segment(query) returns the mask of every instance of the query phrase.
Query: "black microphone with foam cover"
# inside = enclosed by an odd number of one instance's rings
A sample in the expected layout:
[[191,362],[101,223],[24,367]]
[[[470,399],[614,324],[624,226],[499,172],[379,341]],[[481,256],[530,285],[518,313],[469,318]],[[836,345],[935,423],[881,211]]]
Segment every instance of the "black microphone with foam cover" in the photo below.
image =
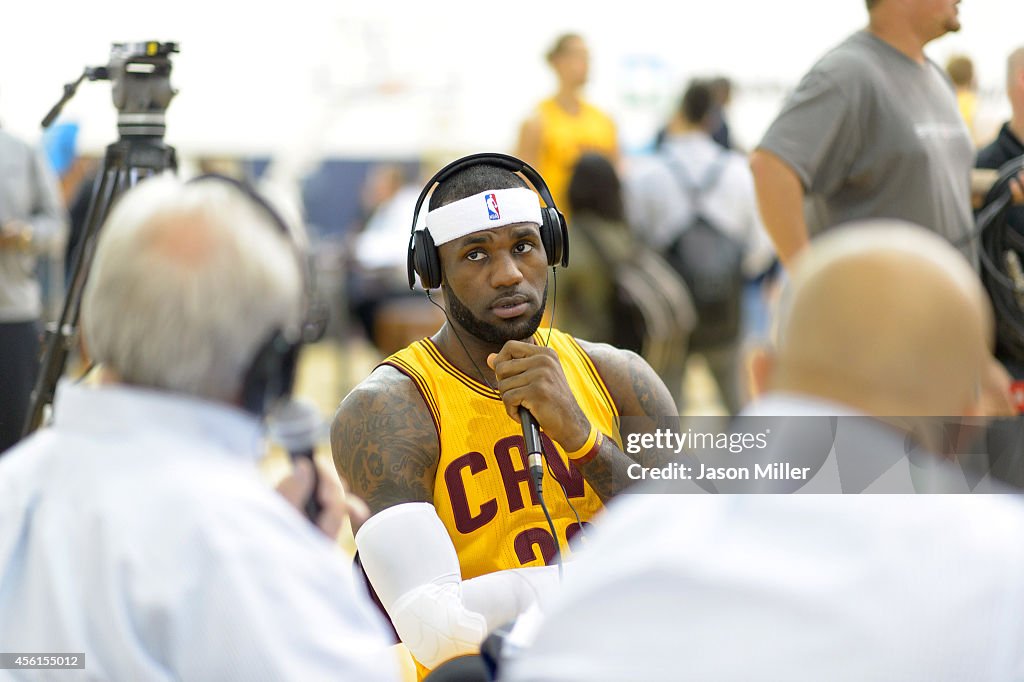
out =
[[304,512],[308,519],[315,524],[323,508],[318,501],[319,477],[313,456],[316,445],[322,440],[326,433],[326,423],[317,407],[308,401],[291,399],[277,406],[268,417],[267,424],[270,437],[287,451],[293,462],[306,458],[312,466],[313,476],[313,489],[304,506]]
[[536,421],[527,408],[520,406],[518,410],[524,437],[526,450],[528,457],[528,468],[535,488],[539,497],[542,493],[543,463],[543,454],[539,428]]

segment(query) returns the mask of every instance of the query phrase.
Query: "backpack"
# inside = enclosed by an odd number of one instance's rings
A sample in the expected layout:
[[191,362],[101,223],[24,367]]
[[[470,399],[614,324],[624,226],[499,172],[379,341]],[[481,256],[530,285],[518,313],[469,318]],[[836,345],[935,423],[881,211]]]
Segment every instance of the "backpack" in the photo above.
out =
[[616,347],[633,351],[642,356],[659,373],[666,371],[687,341],[688,337],[695,324],[696,316],[686,288],[673,268],[652,249],[634,241],[629,248],[630,255],[624,259],[615,258],[611,254],[622,249],[615,249],[606,241],[612,236],[607,234],[609,225],[602,223],[591,223],[589,228],[579,229],[575,233],[587,241],[604,270],[611,275],[613,287],[607,304],[611,319],[616,322],[607,341]]
[[698,317],[697,324],[690,337],[690,348],[697,351],[734,341],[739,335],[741,323],[741,311],[744,283],[742,268],[744,246],[708,219],[701,209],[701,196],[715,186],[725,166],[726,151],[711,165],[700,185],[693,183],[683,166],[667,156],[665,162],[675,175],[684,191],[690,197],[694,212],[692,219],[680,228],[678,235],[665,252],[665,258],[680,275],[689,289]]

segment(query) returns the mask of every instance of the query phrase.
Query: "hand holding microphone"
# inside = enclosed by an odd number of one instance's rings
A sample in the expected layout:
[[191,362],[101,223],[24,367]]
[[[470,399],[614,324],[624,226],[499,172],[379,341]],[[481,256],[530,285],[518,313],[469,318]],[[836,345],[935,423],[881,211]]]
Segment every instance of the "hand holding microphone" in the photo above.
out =
[[590,424],[571,391],[557,355],[553,349],[519,341],[508,341],[499,353],[489,355],[487,363],[494,371],[498,382],[497,388],[509,417],[524,425],[524,438],[530,443],[529,429],[522,417],[521,408],[534,418],[534,425],[540,425],[546,434],[569,452],[577,450],[587,441],[590,431]]
[[[579,424],[589,424],[569,387],[556,353],[549,348],[517,341],[508,341],[499,353],[488,356],[487,363],[494,370],[498,383],[497,388],[509,417],[521,423],[527,456],[527,464],[536,495],[547,522],[552,539],[557,537],[555,527],[543,495],[543,480],[544,458],[538,421],[544,424],[545,432],[565,448],[572,442],[574,431],[580,430]],[[563,572],[561,553],[556,541],[555,560],[558,566],[560,582]],[[584,425],[582,442],[586,440],[588,431]]]
[[277,490],[294,506],[331,538],[336,538],[346,518],[350,518],[354,529],[370,515],[364,502],[354,495],[346,494],[342,483],[332,469],[313,458],[316,445],[326,436],[327,426],[318,409],[310,403],[293,399],[279,406],[268,416],[267,425],[270,438],[289,452],[295,470],[278,485]]

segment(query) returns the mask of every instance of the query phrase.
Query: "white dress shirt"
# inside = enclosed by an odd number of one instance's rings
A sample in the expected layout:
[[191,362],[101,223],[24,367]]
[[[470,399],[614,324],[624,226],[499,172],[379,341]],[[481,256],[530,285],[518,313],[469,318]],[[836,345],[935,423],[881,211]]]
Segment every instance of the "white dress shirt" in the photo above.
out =
[[55,423],[0,457],[0,648],[6,652],[85,652],[85,671],[59,671],[60,679],[142,680],[394,680],[398,675],[381,618],[353,582],[349,564],[338,549],[260,478],[256,464],[263,448],[260,422],[243,412],[224,405],[125,386],[83,387],[61,384],[55,403]]
[[[1024,504],[1012,495],[762,495],[627,494],[614,501],[596,522],[587,547],[577,554],[573,581],[567,581],[528,645],[503,667],[504,682],[660,680],[923,680],[1022,680],[1024,671]],[[800,410],[800,401],[792,397],[775,400],[775,406]],[[812,413],[825,407],[806,402]]]

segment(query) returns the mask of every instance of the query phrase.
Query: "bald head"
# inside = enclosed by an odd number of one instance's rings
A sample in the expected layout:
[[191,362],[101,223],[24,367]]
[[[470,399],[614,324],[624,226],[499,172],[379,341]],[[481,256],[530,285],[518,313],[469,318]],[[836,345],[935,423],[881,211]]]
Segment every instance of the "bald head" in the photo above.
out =
[[809,394],[844,404],[873,415],[962,415],[975,403],[981,377],[988,361],[992,319],[987,297],[972,268],[949,243],[924,229],[897,221],[881,220],[849,225],[817,239],[796,266],[779,310],[778,347],[771,382],[772,389]]
[[1020,47],[1013,51],[1009,56],[1007,62],[1007,69],[1008,75],[1024,69],[1024,47]]

